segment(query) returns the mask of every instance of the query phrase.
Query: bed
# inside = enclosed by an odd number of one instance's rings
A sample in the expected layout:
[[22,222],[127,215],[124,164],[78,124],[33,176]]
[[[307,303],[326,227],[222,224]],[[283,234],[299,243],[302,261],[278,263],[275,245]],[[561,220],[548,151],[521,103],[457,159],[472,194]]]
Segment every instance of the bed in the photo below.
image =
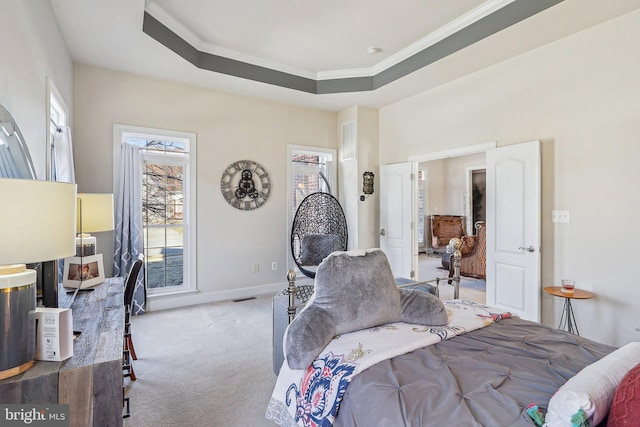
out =
[[530,426],[535,425],[527,412],[528,405],[537,405],[544,412],[553,393],[583,368],[610,353],[613,348],[521,319],[514,318],[502,320],[491,325],[379,363],[364,371],[351,382],[343,398],[334,426],[368,426],[381,425],[396,426],[449,425],[455,419],[458,426]]
[[[540,426],[545,415],[549,426],[562,425],[576,414],[583,416],[586,425],[604,425],[617,384],[640,362],[640,343],[632,343],[620,349],[518,318],[474,302],[455,299],[443,304],[448,314],[447,323],[438,326],[409,324],[405,322],[386,323],[341,334],[331,340],[305,369],[290,368],[296,353],[285,343],[287,358],[283,365],[267,411],[267,418],[282,426],[446,426]],[[374,269],[371,277],[380,279],[381,271]],[[302,314],[318,301],[309,301]],[[340,286],[354,282],[352,277]],[[320,292],[316,280],[316,294]]]

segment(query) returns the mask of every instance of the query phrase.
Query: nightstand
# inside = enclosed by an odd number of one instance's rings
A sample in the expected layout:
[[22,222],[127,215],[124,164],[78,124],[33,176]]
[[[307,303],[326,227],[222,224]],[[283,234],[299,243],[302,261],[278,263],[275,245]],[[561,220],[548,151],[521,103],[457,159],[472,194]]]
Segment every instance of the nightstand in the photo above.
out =
[[573,292],[564,292],[560,286],[553,287],[546,287],[542,290],[551,295],[565,298],[562,314],[558,327],[558,329],[579,335],[578,327],[577,327],[571,302],[572,299],[589,299],[595,296],[594,294],[588,291],[578,289],[574,289]]

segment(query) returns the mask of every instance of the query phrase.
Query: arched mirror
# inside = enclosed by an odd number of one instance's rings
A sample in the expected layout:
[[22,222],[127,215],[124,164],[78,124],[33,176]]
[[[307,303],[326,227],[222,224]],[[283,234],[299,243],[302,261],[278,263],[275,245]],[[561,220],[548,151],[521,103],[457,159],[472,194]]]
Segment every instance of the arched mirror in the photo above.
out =
[[0,178],[13,178],[36,179],[35,170],[29,152],[19,128],[10,113],[4,107],[0,105]]

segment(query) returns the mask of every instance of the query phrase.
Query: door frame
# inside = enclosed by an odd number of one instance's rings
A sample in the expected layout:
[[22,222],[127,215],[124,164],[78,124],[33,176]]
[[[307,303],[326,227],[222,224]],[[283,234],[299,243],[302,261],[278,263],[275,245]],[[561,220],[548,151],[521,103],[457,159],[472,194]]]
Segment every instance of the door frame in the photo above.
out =
[[[448,158],[463,156],[480,153],[485,153],[489,150],[497,148],[497,141],[491,141],[489,142],[483,143],[448,149],[410,156],[408,157],[408,161],[414,163],[413,170],[417,170],[419,163]],[[415,201],[412,205],[412,209],[413,223],[416,224],[417,214],[417,204]],[[418,262],[416,261],[413,266],[413,270],[418,278],[419,277]],[[417,242],[417,227],[414,227],[413,235],[413,241]],[[411,258],[417,260],[418,256],[417,251],[417,243],[413,247],[416,252]],[[418,198],[414,194],[414,198]]]
[[461,156],[485,152],[491,149],[497,148],[497,141],[492,141],[490,142],[477,144],[432,152],[417,155],[409,156],[408,161],[419,163],[428,161]]

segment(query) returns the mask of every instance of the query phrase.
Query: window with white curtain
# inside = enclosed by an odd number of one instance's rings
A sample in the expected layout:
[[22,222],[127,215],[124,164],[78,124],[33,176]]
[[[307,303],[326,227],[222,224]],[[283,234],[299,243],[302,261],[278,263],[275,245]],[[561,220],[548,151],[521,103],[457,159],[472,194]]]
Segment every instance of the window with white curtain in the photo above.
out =
[[[68,108],[61,95],[51,80],[47,80],[48,93],[49,93],[48,103],[49,107],[48,112],[48,133],[49,149],[47,155],[47,179],[52,180],[56,180],[55,148],[55,139],[60,136],[63,130],[66,130],[68,123]],[[70,142],[69,147],[70,150]]]
[[140,147],[142,160],[142,191],[141,196],[144,243],[144,256],[147,292],[150,296],[154,295],[193,291],[197,289],[195,269],[195,237],[196,233],[195,206],[195,134],[184,133],[154,129],[131,128],[130,132],[123,126],[121,141]]

